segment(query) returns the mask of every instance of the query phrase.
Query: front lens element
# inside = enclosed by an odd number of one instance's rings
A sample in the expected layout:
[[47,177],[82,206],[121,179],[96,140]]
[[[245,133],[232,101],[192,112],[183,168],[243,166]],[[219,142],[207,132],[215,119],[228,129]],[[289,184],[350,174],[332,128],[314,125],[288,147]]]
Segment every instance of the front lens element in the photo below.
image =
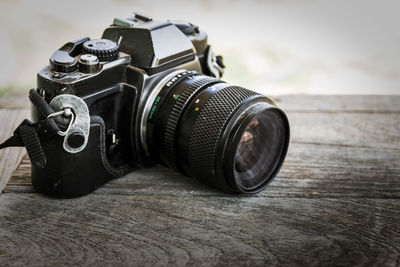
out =
[[245,127],[237,146],[234,161],[234,177],[235,181],[239,187],[246,191],[255,189],[262,185],[275,169],[284,150],[286,139],[286,130],[285,123],[280,113],[272,109],[264,109],[256,114]]
[[237,150],[235,158],[235,170],[239,173],[248,172],[255,164],[260,155],[261,150],[256,148],[258,148],[256,143],[258,143],[257,136],[260,140],[260,133],[259,120],[255,118],[247,127],[240,140]]

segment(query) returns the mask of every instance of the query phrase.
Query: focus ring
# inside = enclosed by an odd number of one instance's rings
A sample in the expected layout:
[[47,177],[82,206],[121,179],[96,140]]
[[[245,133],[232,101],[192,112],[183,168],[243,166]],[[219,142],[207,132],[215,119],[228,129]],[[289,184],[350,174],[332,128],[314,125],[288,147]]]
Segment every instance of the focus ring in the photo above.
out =
[[[198,79],[187,87],[179,97],[175,103],[170,113],[168,121],[165,129],[164,138],[164,145],[162,146],[164,155],[168,155],[171,159],[171,163],[175,164],[176,159],[175,144],[175,135],[179,119],[185,107],[192,97],[197,93],[203,88],[211,85],[218,82],[222,82],[220,80],[209,77],[202,77]],[[191,78],[196,80],[196,77]]]
[[194,176],[200,178],[208,183],[215,183],[216,178],[215,167],[215,163],[217,159],[217,150],[220,139],[224,129],[232,114],[240,104],[249,99],[261,95],[257,93],[238,86],[228,86],[218,92],[209,99],[198,115],[192,131],[191,132],[188,151],[188,161],[190,170],[195,170]]

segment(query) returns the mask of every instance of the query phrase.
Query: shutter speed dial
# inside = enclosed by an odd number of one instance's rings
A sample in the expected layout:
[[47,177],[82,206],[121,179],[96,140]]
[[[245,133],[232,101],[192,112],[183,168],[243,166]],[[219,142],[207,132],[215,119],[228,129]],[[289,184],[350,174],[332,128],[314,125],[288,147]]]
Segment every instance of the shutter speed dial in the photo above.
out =
[[110,61],[115,59],[118,58],[119,50],[119,46],[116,42],[106,39],[97,39],[93,40],[87,41],[83,44],[83,49],[85,53],[94,55],[101,61]]

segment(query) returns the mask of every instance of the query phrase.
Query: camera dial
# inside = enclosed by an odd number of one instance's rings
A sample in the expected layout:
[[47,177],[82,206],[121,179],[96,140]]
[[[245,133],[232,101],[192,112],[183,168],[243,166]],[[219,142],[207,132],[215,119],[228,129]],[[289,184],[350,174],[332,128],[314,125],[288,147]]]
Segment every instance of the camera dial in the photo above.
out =
[[115,59],[118,58],[119,50],[119,46],[116,42],[106,39],[97,39],[93,40],[87,41],[83,44],[83,49],[87,54],[91,54],[97,56],[97,58],[101,61],[110,61]]

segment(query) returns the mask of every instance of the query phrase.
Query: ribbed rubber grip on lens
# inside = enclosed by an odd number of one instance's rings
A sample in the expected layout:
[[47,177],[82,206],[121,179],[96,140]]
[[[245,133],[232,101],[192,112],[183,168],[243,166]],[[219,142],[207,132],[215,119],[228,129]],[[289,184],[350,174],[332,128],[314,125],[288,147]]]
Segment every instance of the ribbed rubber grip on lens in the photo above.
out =
[[194,176],[207,180],[213,180],[215,175],[215,163],[218,156],[222,158],[222,155],[217,155],[217,147],[225,126],[228,122],[230,117],[237,107],[250,98],[261,95],[257,93],[238,86],[229,86],[224,88],[209,99],[198,115],[190,137],[188,152],[189,160],[188,158],[189,167],[193,172]]
[[220,81],[216,79],[209,77],[204,76],[189,85],[179,97],[172,109],[170,113],[166,128],[165,127],[164,142],[164,147],[163,145],[164,154],[169,155],[174,158],[176,154],[174,140],[176,136],[176,129],[182,112],[188,102],[192,96],[196,94],[199,90],[209,85],[210,85]]

